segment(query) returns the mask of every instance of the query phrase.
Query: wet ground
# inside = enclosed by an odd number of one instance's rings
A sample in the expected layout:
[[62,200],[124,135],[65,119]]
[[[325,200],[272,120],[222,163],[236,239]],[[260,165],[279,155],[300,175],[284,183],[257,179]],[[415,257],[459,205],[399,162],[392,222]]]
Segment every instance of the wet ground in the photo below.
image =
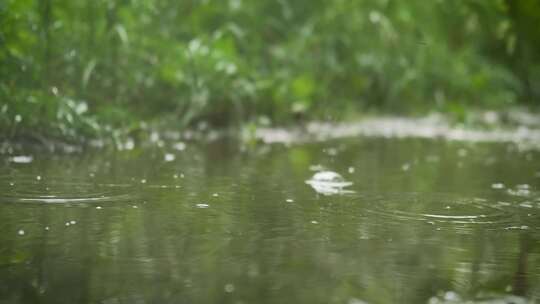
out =
[[220,139],[206,142],[166,141],[140,148],[132,142],[122,151],[101,149],[71,154],[28,153],[2,156],[0,188],[0,303],[348,303],[534,303],[540,299],[540,151],[523,148],[515,142],[450,141],[446,138],[385,138],[378,135],[318,141],[263,143],[243,145],[233,140]]

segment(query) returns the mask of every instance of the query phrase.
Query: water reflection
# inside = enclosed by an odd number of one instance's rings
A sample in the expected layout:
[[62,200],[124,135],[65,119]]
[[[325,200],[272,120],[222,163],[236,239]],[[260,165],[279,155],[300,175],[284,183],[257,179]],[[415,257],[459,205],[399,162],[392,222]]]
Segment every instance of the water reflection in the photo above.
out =
[[[177,153],[174,160],[165,160],[159,148],[59,157],[39,156],[26,165],[6,161],[0,182],[0,303],[275,303],[427,303],[431,301],[508,299],[511,294],[533,301],[540,295],[539,204],[534,174],[538,169],[538,154],[530,161],[526,156],[503,145],[467,145],[467,156],[460,156],[461,144],[435,141],[364,139],[287,147],[278,145],[248,148],[242,152],[235,143],[217,142],[206,145],[190,145],[190,152]],[[342,172],[354,193],[321,197],[304,183],[315,174],[309,168],[316,165]],[[527,199],[492,187],[496,183],[503,183],[512,189],[525,184],[529,185]],[[86,199],[52,203],[47,198]],[[327,153],[329,147],[339,147],[339,153]],[[486,157],[495,157],[499,160],[486,165]],[[531,208],[520,206],[525,199],[531,202]],[[408,171],[401,170],[404,163],[411,164]],[[107,200],[96,202],[88,198],[102,198]]]

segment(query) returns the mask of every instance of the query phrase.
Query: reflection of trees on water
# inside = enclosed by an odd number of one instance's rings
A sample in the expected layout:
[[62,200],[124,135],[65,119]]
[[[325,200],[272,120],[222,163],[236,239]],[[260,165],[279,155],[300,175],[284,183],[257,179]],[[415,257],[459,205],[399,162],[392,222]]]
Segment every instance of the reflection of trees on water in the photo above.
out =
[[523,232],[520,236],[519,249],[519,254],[517,260],[516,273],[515,271],[513,286],[513,293],[520,296],[527,296],[529,287],[528,284],[528,278],[531,274],[529,270],[528,263],[528,257],[531,245],[532,240],[528,233]]
[[[232,156],[223,164],[212,149],[210,157],[179,162],[186,167],[144,166],[136,157],[116,160],[116,165],[100,167],[99,159],[91,166],[111,175],[110,180],[143,176],[151,183],[173,183],[172,174],[179,171],[194,173],[178,183],[183,187],[179,190],[140,189],[149,201],[107,205],[100,211],[93,206],[41,207],[34,208],[0,205],[0,222],[7,231],[16,231],[18,224],[13,219],[37,219],[26,236],[1,235],[0,258],[23,250],[28,257],[20,263],[0,267],[0,299],[13,299],[14,303],[50,303],[221,302],[315,302],[331,298],[336,302],[345,303],[352,297],[372,302],[420,303],[442,290],[452,290],[471,297],[484,290],[502,291],[509,283],[517,296],[538,293],[538,278],[529,260],[537,252],[535,231],[495,231],[477,227],[459,235],[451,224],[438,231],[432,224],[385,218],[365,211],[370,198],[340,196],[317,199],[312,190],[300,181],[311,174],[306,168],[321,161],[319,144],[308,148],[292,148],[291,154],[272,151],[262,158],[245,155]],[[377,179],[369,186],[404,191],[412,187],[433,190],[445,182],[439,167],[413,168],[415,176],[398,185],[385,182],[385,173],[392,172],[388,167],[400,168],[402,159],[393,160],[389,150],[376,147],[372,151],[387,151],[382,156],[374,152],[375,161],[364,164],[350,163],[359,149],[353,149],[340,155],[346,162],[336,158],[322,164],[342,168],[353,166],[364,170],[355,180]],[[471,175],[481,180],[482,175],[465,166],[462,172],[454,168],[449,187],[461,188],[461,177]],[[89,163],[82,162],[70,166],[74,175]],[[193,206],[203,200],[211,206],[207,209],[197,209]],[[76,218],[77,225],[65,227],[64,222]],[[224,288],[228,283],[234,286],[234,292],[226,292]],[[456,268],[464,263],[468,268],[466,274]],[[423,150],[416,146],[409,152],[419,153]],[[286,203],[284,198],[294,198],[294,203]],[[212,193],[219,193],[219,198],[212,199]],[[51,226],[47,233],[42,229]]]

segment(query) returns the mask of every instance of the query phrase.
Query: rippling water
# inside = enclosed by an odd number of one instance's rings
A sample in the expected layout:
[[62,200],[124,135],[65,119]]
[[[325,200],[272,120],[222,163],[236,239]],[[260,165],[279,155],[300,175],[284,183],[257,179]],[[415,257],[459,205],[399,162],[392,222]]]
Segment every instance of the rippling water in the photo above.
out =
[[[206,143],[188,143],[177,150],[174,143],[115,152],[102,150],[63,156],[27,152],[23,155],[3,155],[0,169],[0,303],[372,303],[534,303],[540,299],[540,153],[533,150],[522,151],[513,144],[447,142],[442,140],[356,138],[297,144],[258,144],[245,147],[233,141],[220,140]],[[348,190],[320,192],[310,186],[314,170],[324,170],[337,173]]]

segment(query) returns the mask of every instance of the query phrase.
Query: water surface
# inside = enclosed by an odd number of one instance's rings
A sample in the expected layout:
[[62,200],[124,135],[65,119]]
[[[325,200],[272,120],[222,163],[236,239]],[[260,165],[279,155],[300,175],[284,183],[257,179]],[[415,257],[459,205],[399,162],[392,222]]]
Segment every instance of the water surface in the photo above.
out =
[[[234,141],[220,140],[182,145],[174,142],[122,151],[99,150],[67,155],[36,153],[3,156],[0,175],[0,303],[426,303],[460,303],[468,300],[489,303],[536,303],[540,295],[540,152],[521,151],[513,144],[451,142],[442,140],[355,138],[332,140],[321,143],[241,145]],[[346,191],[319,193],[307,182],[321,169],[338,173],[347,184]]]

